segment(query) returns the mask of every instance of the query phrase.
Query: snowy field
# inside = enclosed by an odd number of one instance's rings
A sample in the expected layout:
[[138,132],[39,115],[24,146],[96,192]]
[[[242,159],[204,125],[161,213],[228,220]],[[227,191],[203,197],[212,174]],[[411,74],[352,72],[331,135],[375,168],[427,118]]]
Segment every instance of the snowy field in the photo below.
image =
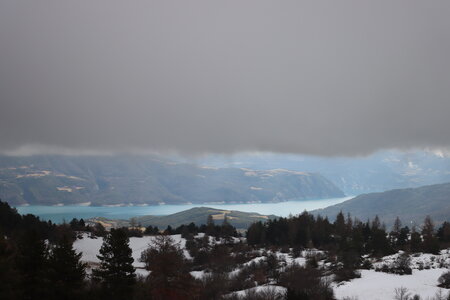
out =
[[[346,297],[355,297],[361,300],[379,300],[394,299],[395,289],[402,287],[407,288],[411,295],[419,294],[423,300],[433,297],[437,293],[439,289],[437,286],[439,276],[448,269],[431,269],[429,270],[413,270],[413,275],[401,275],[389,274],[372,270],[361,270],[362,277],[353,280],[344,284],[334,287],[335,295],[338,299],[342,299]],[[447,293],[448,291],[444,289],[443,291]]]
[[[440,289],[438,286],[438,278],[445,272],[449,270],[450,262],[450,255],[449,250],[444,250],[440,255],[422,254],[416,254],[411,256],[411,267],[413,270],[412,275],[398,275],[379,272],[372,270],[361,270],[361,278],[357,278],[347,282],[337,284],[333,283],[333,288],[337,299],[380,300],[394,299],[395,289],[402,287],[407,288],[411,296],[416,294],[420,295],[422,300],[426,300],[435,296]],[[92,266],[96,266],[99,262],[97,256],[103,241],[103,238],[90,238],[88,234],[83,234],[83,238],[75,241],[74,246],[77,252],[83,252],[82,260],[88,263]],[[149,245],[153,243],[154,237],[150,236],[146,236],[141,238],[134,237],[130,238],[130,247],[131,247],[137,274],[144,276],[150,274],[144,268],[144,264],[139,261],[141,254]],[[303,251],[302,256],[294,259],[290,254],[278,252],[273,253],[280,259],[285,262],[285,266],[295,263],[302,265],[306,262],[305,257],[317,250]],[[185,248],[186,240],[179,235],[171,235],[172,239],[184,250],[184,254],[187,259],[192,259]],[[373,263],[374,267],[379,267],[384,264],[388,264],[393,262],[397,258],[398,254],[387,256],[378,261]],[[265,285],[256,287],[251,289],[257,291],[271,290],[279,293],[283,293],[285,288],[277,286],[269,286]],[[261,255],[242,265],[243,266],[266,259],[266,256]],[[200,279],[205,275],[205,271],[194,271],[190,273],[196,278]],[[244,290],[243,291],[234,292],[238,295],[245,295],[246,292],[252,292]],[[236,269],[229,273],[232,275],[240,271],[240,269]],[[445,296],[450,290],[443,290]],[[204,236],[200,233],[198,237]]]
[[[103,242],[103,238],[100,237],[96,238],[90,238],[88,234],[84,233],[82,239],[77,239],[74,243],[74,247],[77,252],[82,252],[82,260],[92,266],[100,263],[100,261],[96,256],[99,255],[99,251]],[[130,247],[132,250],[132,255],[134,259],[134,263],[133,264],[136,268],[137,274],[145,276],[148,275],[148,271],[144,270],[145,264],[139,261],[142,252],[146,249],[153,243],[154,237],[152,236],[145,236],[141,238],[135,237],[130,237]],[[181,238],[181,235],[171,235],[172,239],[179,245],[181,249],[184,249],[186,241],[185,239]],[[186,258],[190,259],[190,256],[187,250],[183,250]]]
[[[449,250],[444,250],[438,255],[419,253],[410,256],[411,261],[410,266],[412,269],[412,275],[400,275],[377,272],[373,270],[361,270],[361,278],[354,279],[348,282],[334,286],[335,295],[339,299],[355,297],[361,300],[375,300],[394,299],[395,289],[402,287],[407,289],[411,296],[418,294],[424,300],[432,298],[441,290],[446,296],[449,290],[438,288],[438,278],[445,272],[449,270],[450,262],[450,255]],[[379,268],[385,264],[390,265],[396,260],[401,252],[384,257],[380,260],[373,263],[374,268]]]

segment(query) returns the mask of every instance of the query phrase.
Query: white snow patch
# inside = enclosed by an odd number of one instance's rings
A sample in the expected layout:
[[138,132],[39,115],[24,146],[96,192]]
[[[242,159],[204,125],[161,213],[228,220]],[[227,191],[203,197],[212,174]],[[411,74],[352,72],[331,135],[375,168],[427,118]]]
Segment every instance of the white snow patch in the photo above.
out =
[[256,187],[252,186],[249,188],[252,190],[262,190],[264,189],[260,187]]
[[[99,237],[94,239],[89,237],[88,233],[84,233],[82,239],[77,239],[74,243],[74,249],[78,252],[82,252],[82,256],[81,260],[88,263],[98,264],[101,261],[96,257],[99,255],[99,251],[103,242],[103,238]],[[133,266],[137,268],[144,268],[145,264],[139,261],[142,252],[147,249],[150,244],[152,244],[155,237],[153,236],[145,236],[141,238],[135,237],[130,237],[130,247],[132,250],[132,256],[134,260]],[[174,241],[181,249],[184,249],[186,241],[180,234],[176,235],[171,235],[171,237]],[[184,254],[187,259],[192,259],[187,250],[184,250],[183,250]]]
[[[282,287],[283,286],[269,285],[262,285],[264,286],[259,286],[252,288],[244,290],[234,292],[229,294],[228,296],[233,296],[244,297],[248,291],[256,291],[257,293],[270,291],[275,293],[281,296],[284,296],[286,292],[286,288]],[[226,300],[227,296],[225,296]]]
[[205,275],[205,271],[201,270],[203,271],[191,271],[190,273],[194,278],[198,279],[202,279]]
[[395,289],[402,287],[407,288],[411,295],[419,294],[423,300],[433,296],[439,291],[437,279],[448,269],[441,268],[443,269],[417,270],[413,270],[413,275],[398,275],[379,272],[372,270],[361,270],[361,278],[354,279],[341,285],[334,287],[335,294],[338,299],[342,299],[346,297],[357,297],[358,299],[371,300],[378,300],[393,299],[395,293]]

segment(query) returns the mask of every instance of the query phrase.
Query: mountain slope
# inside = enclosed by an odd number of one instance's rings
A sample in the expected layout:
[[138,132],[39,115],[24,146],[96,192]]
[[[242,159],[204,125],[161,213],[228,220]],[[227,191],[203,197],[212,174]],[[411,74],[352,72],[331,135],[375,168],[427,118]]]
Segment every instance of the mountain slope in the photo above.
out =
[[369,218],[373,218],[376,214],[388,225],[392,224],[398,215],[404,224],[410,226],[412,221],[421,225],[426,215],[430,215],[436,223],[441,223],[450,220],[450,183],[446,183],[413,188],[392,190],[380,193],[373,193],[360,195],[354,198],[333,206],[311,212],[333,218],[341,211],[345,213],[349,213],[363,221]]
[[144,216],[135,218],[137,222],[141,223],[142,226],[157,226],[161,229],[165,228],[169,225],[173,227],[177,227],[184,224],[188,224],[192,222],[197,225],[206,224],[207,216],[212,215],[216,224],[221,224],[225,214],[229,223],[237,228],[246,228],[253,223],[259,221],[267,221],[265,220],[276,218],[276,215],[262,215],[257,213],[228,210],[224,210],[205,207],[197,207],[167,216]]
[[243,167],[255,169],[262,169],[285,168],[292,170],[299,170],[307,172],[316,172],[321,174],[331,181],[345,193],[349,195],[358,195],[363,193],[380,192],[393,189],[404,188],[412,188],[427,185],[450,182],[450,153],[441,151],[392,151],[381,151],[367,156],[353,157],[323,157],[303,155],[269,153],[249,154],[242,153],[229,157],[217,155],[209,155],[202,159],[205,164],[218,167]]
[[265,202],[277,202],[292,199],[313,199],[339,197],[345,196],[337,187],[319,174],[298,172],[283,170],[256,171],[248,169],[204,167],[186,163],[178,163],[154,156],[42,156],[18,157],[0,156],[0,198],[14,205],[32,204],[51,205],[89,203],[93,205],[137,204],[234,203]]
[[[211,215],[215,224],[218,225],[222,224],[225,214],[227,217],[227,221],[232,225],[238,229],[246,229],[253,223],[259,221],[264,222],[278,217],[274,215],[264,215],[253,212],[246,212],[231,210],[227,210],[204,207],[195,207],[190,209],[169,215],[161,216],[155,216],[151,215],[134,217],[133,222],[144,227],[151,226],[156,226],[161,230],[166,228],[170,225],[173,229],[181,225],[186,225],[192,222],[198,226],[205,224],[209,215]],[[96,217],[86,220],[90,223],[100,223],[107,228],[124,226],[127,227],[131,225],[131,219],[129,220],[110,219],[102,217]]]

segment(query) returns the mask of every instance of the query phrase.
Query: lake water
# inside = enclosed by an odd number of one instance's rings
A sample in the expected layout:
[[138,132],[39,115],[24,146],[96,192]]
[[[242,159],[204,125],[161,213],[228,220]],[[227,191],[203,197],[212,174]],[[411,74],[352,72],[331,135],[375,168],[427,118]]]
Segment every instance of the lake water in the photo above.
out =
[[254,212],[266,215],[271,214],[285,217],[290,214],[295,215],[307,210],[312,210],[321,208],[340,203],[353,197],[345,197],[343,198],[334,198],[315,200],[303,200],[274,203],[240,204],[212,204],[170,205],[148,206],[132,206],[114,207],[92,206],[22,206],[16,207],[20,214],[33,214],[38,216],[44,220],[50,220],[57,223],[65,221],[69,222],[73,218],[81,218],[86,219],[94,217],[103,217],[113,219],[128,219],[135,216],[152,215],[168,215],[195,207],[207,207],[230,210],[237,210],[247,212]]

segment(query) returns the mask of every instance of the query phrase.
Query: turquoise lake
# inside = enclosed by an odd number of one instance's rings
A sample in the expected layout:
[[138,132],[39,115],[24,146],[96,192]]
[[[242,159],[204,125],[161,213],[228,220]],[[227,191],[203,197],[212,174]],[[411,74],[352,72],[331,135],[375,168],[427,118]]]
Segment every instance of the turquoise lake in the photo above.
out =
[[81,218],[86,219],[94,217],[103,217],[113,219],[128,219],[135,216],[152,215],[168,215],[195,207],[207,207],[230,210],[237,210],[247,212],[254,212],[266,215],[271,214],[285,217],[291,214],[295,215],[307,210],[312,210],[321,208],[340,203],[353,197],[345,197],[343,198],[334,198],[314,200],[303,200],[274,203],[238,204],[212,204],[170,205],[148,206],[127,206],[117,207],[95,206],[22,206],[16,207],[20,214],[33,214],[38,216],[44,220],[50,220],[57,223],[65,221],[69,222],[73,218]]

